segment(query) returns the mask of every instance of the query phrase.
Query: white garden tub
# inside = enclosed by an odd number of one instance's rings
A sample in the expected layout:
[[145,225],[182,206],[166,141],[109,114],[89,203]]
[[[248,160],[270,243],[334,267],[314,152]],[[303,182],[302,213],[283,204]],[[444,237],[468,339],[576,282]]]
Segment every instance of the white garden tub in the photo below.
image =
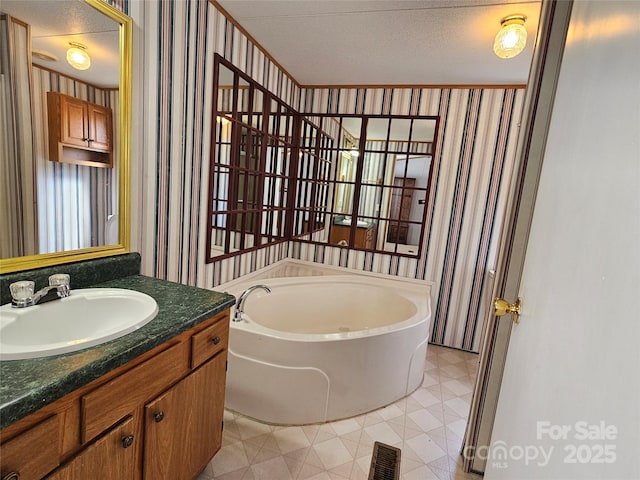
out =
[[267,423],[295,425],[323,422],[354,416],[390,404],[415,390],[422,382],[430,315],[430,293],[428,284],[362,275],[335,275],[276,278],[238,282],[225,290],[237,297],[248,287],[258,284],[270,286],[272,293],[256,289],[246,300],[242,321],[231,323],[225,407]]

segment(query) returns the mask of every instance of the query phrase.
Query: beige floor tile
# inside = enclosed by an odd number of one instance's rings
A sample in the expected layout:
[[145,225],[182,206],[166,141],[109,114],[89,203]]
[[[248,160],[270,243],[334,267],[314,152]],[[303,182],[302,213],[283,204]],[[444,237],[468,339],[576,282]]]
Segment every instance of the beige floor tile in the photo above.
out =
[[395,404],[392,404],[377,411],[380,415],[385,421],[389,421],[393,419],[403,418],[405,413],[404,408],[401,408]]
[[439,480],[450,480],[451,478],[451,474],[448,469],[445,469],[439,468],[435,466],[428,466],[428,467],[436,476]]
[[359,441],[355,441],[349,440],[343,437],[340,437],[340,440],[352,457],[355,458],[356,456],[359,444]]
[[320,425],[307,425],[301,427],[310,442],[314,442],[318,432],[320,428]]
[[314,444],[313,448],[320,459],[325,469],[329,470],[345,463],[353,460],[353,457],[341,441],[339,438],[334,438],[318,444]]
[[423,465],[413,470],[408,472],[407,472],[401,476],[401,480],[439,480],[439,478],[428,466]]
[[281,480],[293,480],[287,465],[282,456],[277,456],[277,457],[258,463],[252,465],[251,469],[256,480],[272,480],[276,479]]
[[436,370],[433,370],[426,374],[423,378],[423,380],[421,386],[423,387],[427,387],[436,386],[440,384],[440,377]]
[[238,417],[235,421],[238,427],[241,439],[244,440],[266,434],[272,432],[272,427],[268,425],[257,422],[245,417]]
[[447,429],[450,429],[454,434],[460,438],[463,438],[466,428],[466,419],[462,418],[453,422],[447,423]]
[[425,409],[410,413],[408,416],[423,432],[429,432],[429,431],[443,426],[443,422],[438,418]]
[[369,466],[367,465],[364,470],[356,461],[356,463],[351,473],[351,475],[350,480],[368,480],[369,476]]
[[368,413],[365,418],[364,424],[363,426],[365,427],[377,424],[383,422],[384,422],[384,418],[377,411],[373,411],[373,412]]
[[414,392],[410,397],[418,402],[421,406],[425,408],[433,405],[441,403],[441,397],[433,394],[426,388],[420,388]]
[[465,362],[466,358],[459,351],[453,350],[446,350],[439,352],[438,357],[440,365],[447,364],[457,364]]
[[251,462],[252,465],[259,463],[265,462],[275,458],[281,456],[281,452],[276,449],[272,449],[267,446],[263,446],[255,455]]
[[354,461],[351,461],[333,468],[329,472],[330,475],[335,475],[340,478],[344,478],[349,479],[355,463]]
[[247,471],[250,471],[250,467],[246,467],[239,470],[225,474],[215,477],[218,480],[245,480]]
[[332,480],[332,479],[328,472],[324,471],[321,472],[311,477],[301,477],[310,480]]
[[334,431],[336,435],[341,436],[347,433],[354,432],[352,431],[360,430],[362,427],[355,419],[351,418],[350,419],[342,420],[330,423],[330,425]]
[[236,443],[229,446],[221,448],[210,464],[213,472],[215,476],[221,475],[227,473],[249,466],[249,460],[248,460],[242,443]]
[[401,447],[401,480],[478,480],[482,477],[462,473],[459,454],[472,395],[478,355],[430,345],[427,350],[427,360],[422,385],[410,395],[381,409],[340,421],[303,426],[271,426],[256,422],[235,412],[225,411],[224,418],[223,447],[196,480],[367,480],[374,441]]
[[458,396],[462,396],[473,392],[473,384],[470,378],[465,378],[449,380],[442,383],[442,386],[447,388],[451,392]]
[[440,368],[440,374],[441,378],[445,377],[454,378],[468,377],[468,373],[466,365],[454,364],[449,365],[445,365]]
[[437,459],[448,456],[447,452],[439,446],[428,435],[424,434],[417,437],[415,437],[405,442],[415,453],[425,464],[429,464]]
[[334,430],[327,423],[326,427],[328,427],[327,429],[323,428],[319,429],[313,442],[311,443],[321,443],[330,439],[335,438],[336,438],[336,434]]
[[322,461],[313,447],[310,447],[310,448],[307,455],[305,459],[305,465],[311,465],[319,468],[324,469],[324,466]]
[[458,398],[458,395],[451,391],[446,387],[442,384],[440,389],[441,393],[441,398],[443,402],[456,398]]
[[273,436],[281,453],[285,454],[311,445],[311,443],[301,427],[289,427],[285,429],[274,431]]
[[359,460],[365,458],[367,462],[370,462],[373,450],[374,442],[369,443],[359,442],[356,454],[356,459]]
[[[242,480],[256,480],[256,479],[251,468],[247,468],[242,478]],[[222,479],[220,480],[224,480],[226,479]]]
[[364,430],[374,442],[376,441],[390,445],[397,445],[402,442],[402,436],[397,434],[386,422],[382,422],[368,427],[366,426]]
[[459,397],[445,401],[444,405],[449,407],[454,411],[461,417],[467,418],[469,413],[470,403],[466,401]]
[[404,438],[404,433],[405,427],[404,423],[404,419],[403,417],[403,422],[402,424],[398,423],[394,423],[390,421],[386,422],[386,423],[400,438]]
[[308,447],[283,455],[283,458],[293,478],[297,478],[304,464],[309,451],[311,447]]
[[349,440],[353,442],[359,443],[360,441],[363,430],[361,429],[356,431],[350,432],[340,436],[339,438],[345,440]]

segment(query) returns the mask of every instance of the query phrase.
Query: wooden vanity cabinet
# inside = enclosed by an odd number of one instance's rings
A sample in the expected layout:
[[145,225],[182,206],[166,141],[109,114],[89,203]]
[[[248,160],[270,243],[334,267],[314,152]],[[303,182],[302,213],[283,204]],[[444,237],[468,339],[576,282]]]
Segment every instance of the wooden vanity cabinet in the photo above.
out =
[[[221,446],[229,321],[228,309],[164,344],[8,427],[0,431],[0,480],[15,478],[22,480],[84,480],[90,478],[141,480],[156,480],[165,478],[191,480],[197,477]],[[14,473],[20,477],[9,477]]]
[[[375,249],[375,233],[376,229],[374,224],[371,224],[367,227],[357,227],[356,230],[354,248],[370,249]],[[340,225],[332,224],[329,241],[330,244],[340,244],[341,240],[348,244],[350,238],[351,226]]]
[[113,167],[112,149],[113,127],[112,112],[110,108],[98,105],[70,96],[55,92],[47,92],[48,131],[49,147],[49,160],[53,161],[100,167]]

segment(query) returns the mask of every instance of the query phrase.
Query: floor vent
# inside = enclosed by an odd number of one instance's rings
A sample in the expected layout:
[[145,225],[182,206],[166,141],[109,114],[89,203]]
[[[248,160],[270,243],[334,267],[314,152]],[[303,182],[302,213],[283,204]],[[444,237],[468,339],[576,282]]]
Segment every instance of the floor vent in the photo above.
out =
[[399,480],[400,476],[400,470],[401,450],[397,448],[375,441],[368,480]]

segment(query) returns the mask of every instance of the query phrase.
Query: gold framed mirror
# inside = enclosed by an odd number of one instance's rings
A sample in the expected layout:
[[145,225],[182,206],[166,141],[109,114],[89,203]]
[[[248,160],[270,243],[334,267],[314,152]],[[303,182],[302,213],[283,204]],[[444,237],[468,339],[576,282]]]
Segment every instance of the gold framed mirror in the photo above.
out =
[[[83,248],[60,246],[44,248],[36,246],[34,250],[40,253],[31,254],[29,250],[25,250],[26,254],[19,256],[4,253],[17,251],[5,248],[0,259],[0,273],[5,273],[114,255],[128,252],[130,247],[130,180],[131,104],[132,38],[132,19],[103,0],[85,0],[80,5],[95,22],[100,22],[103,17],[113,23],[114,42],[118,44],[118,51],[113,63],[118,65],[117,87],[104,89],[115,91],[115,99],[112,103],[113,113],[113,155],[116,161],[113,169],[81,166],[83,174],[89,169],[110,171],[106,186],[102,187],[110,198],[111,211],[103,209],[106,213],[100,220],[100,235],[93,234],[88,247]],[[18,18],[14,25],[23,25],[27,33],[22,41],[26,57],[22,81],[29,84],[29,92],[33,88],[32,71],[36,62],[31,63],[32,57],[44,53],[32,45],[29,21],[29,11],[19,11],[20,3],[26,4],[31,13],[39,9],[31,2],[14,2],[8,0],[0,5],[0,9],[6,16]],[[48,208],[51,216],[59,215],[67,205],[63,193],[55,198],[38,195],[32,203]],[[56,2],[43,2],[42,10],[59,8],[58,12],[52,11],[40,12],[40,16],[62,19],[68,17],[71,2],[60,1]],[[2,214],[20,220],[22,213],[21,208],[12,208],[11,198],[3,199]],[[42,229],[42,222],[36,219],[34,233],[40,232],[41,239],[56,234]],[[93,61],[97,66],[101,55],[108,56],[98,41],[94,49],[96,56]],[[77,76],[42,67],[46,71],[62,75],[67,79],[76,80]],[[60,37],[70,44],[77,36],[72,32]],[[19,126],[10,132],[1,132],[5,137],[16,136],[15,131],[21,131]],[[9,163],[11,155],[6,149],[0,161]],[[34,174],[32,184],[33,190],[39,177]],[[14,226],[9,222],[2,230],[11,230]],[[22,105],[33,105],[33,100],[27,99]],[[55,163],[49,158],[45,160],[47,167]],[[78,229],[83,226],[82,219],[78,218]],[[17,6],[15,13],[11,11],[12,2]],[[36,145],[37,137],[33,133],[32,144]],[[11,31],[11,27],[4,28],[3,35]],[[42,212],[34,208],[34,217]],[[32,161],[34,173],[38,165]],[[41,126],[34,125],[34,132]],[[20,230],[21,226],[16,224],[15,228]],[[110,228],[115,235],[109,235]],[[101,33],[97,28],[93,33]],[[61,189],[67,187],[63,183]],[[45,117],[40,113],[40,119]],[[46,32],[40,36],[47,36]]]

